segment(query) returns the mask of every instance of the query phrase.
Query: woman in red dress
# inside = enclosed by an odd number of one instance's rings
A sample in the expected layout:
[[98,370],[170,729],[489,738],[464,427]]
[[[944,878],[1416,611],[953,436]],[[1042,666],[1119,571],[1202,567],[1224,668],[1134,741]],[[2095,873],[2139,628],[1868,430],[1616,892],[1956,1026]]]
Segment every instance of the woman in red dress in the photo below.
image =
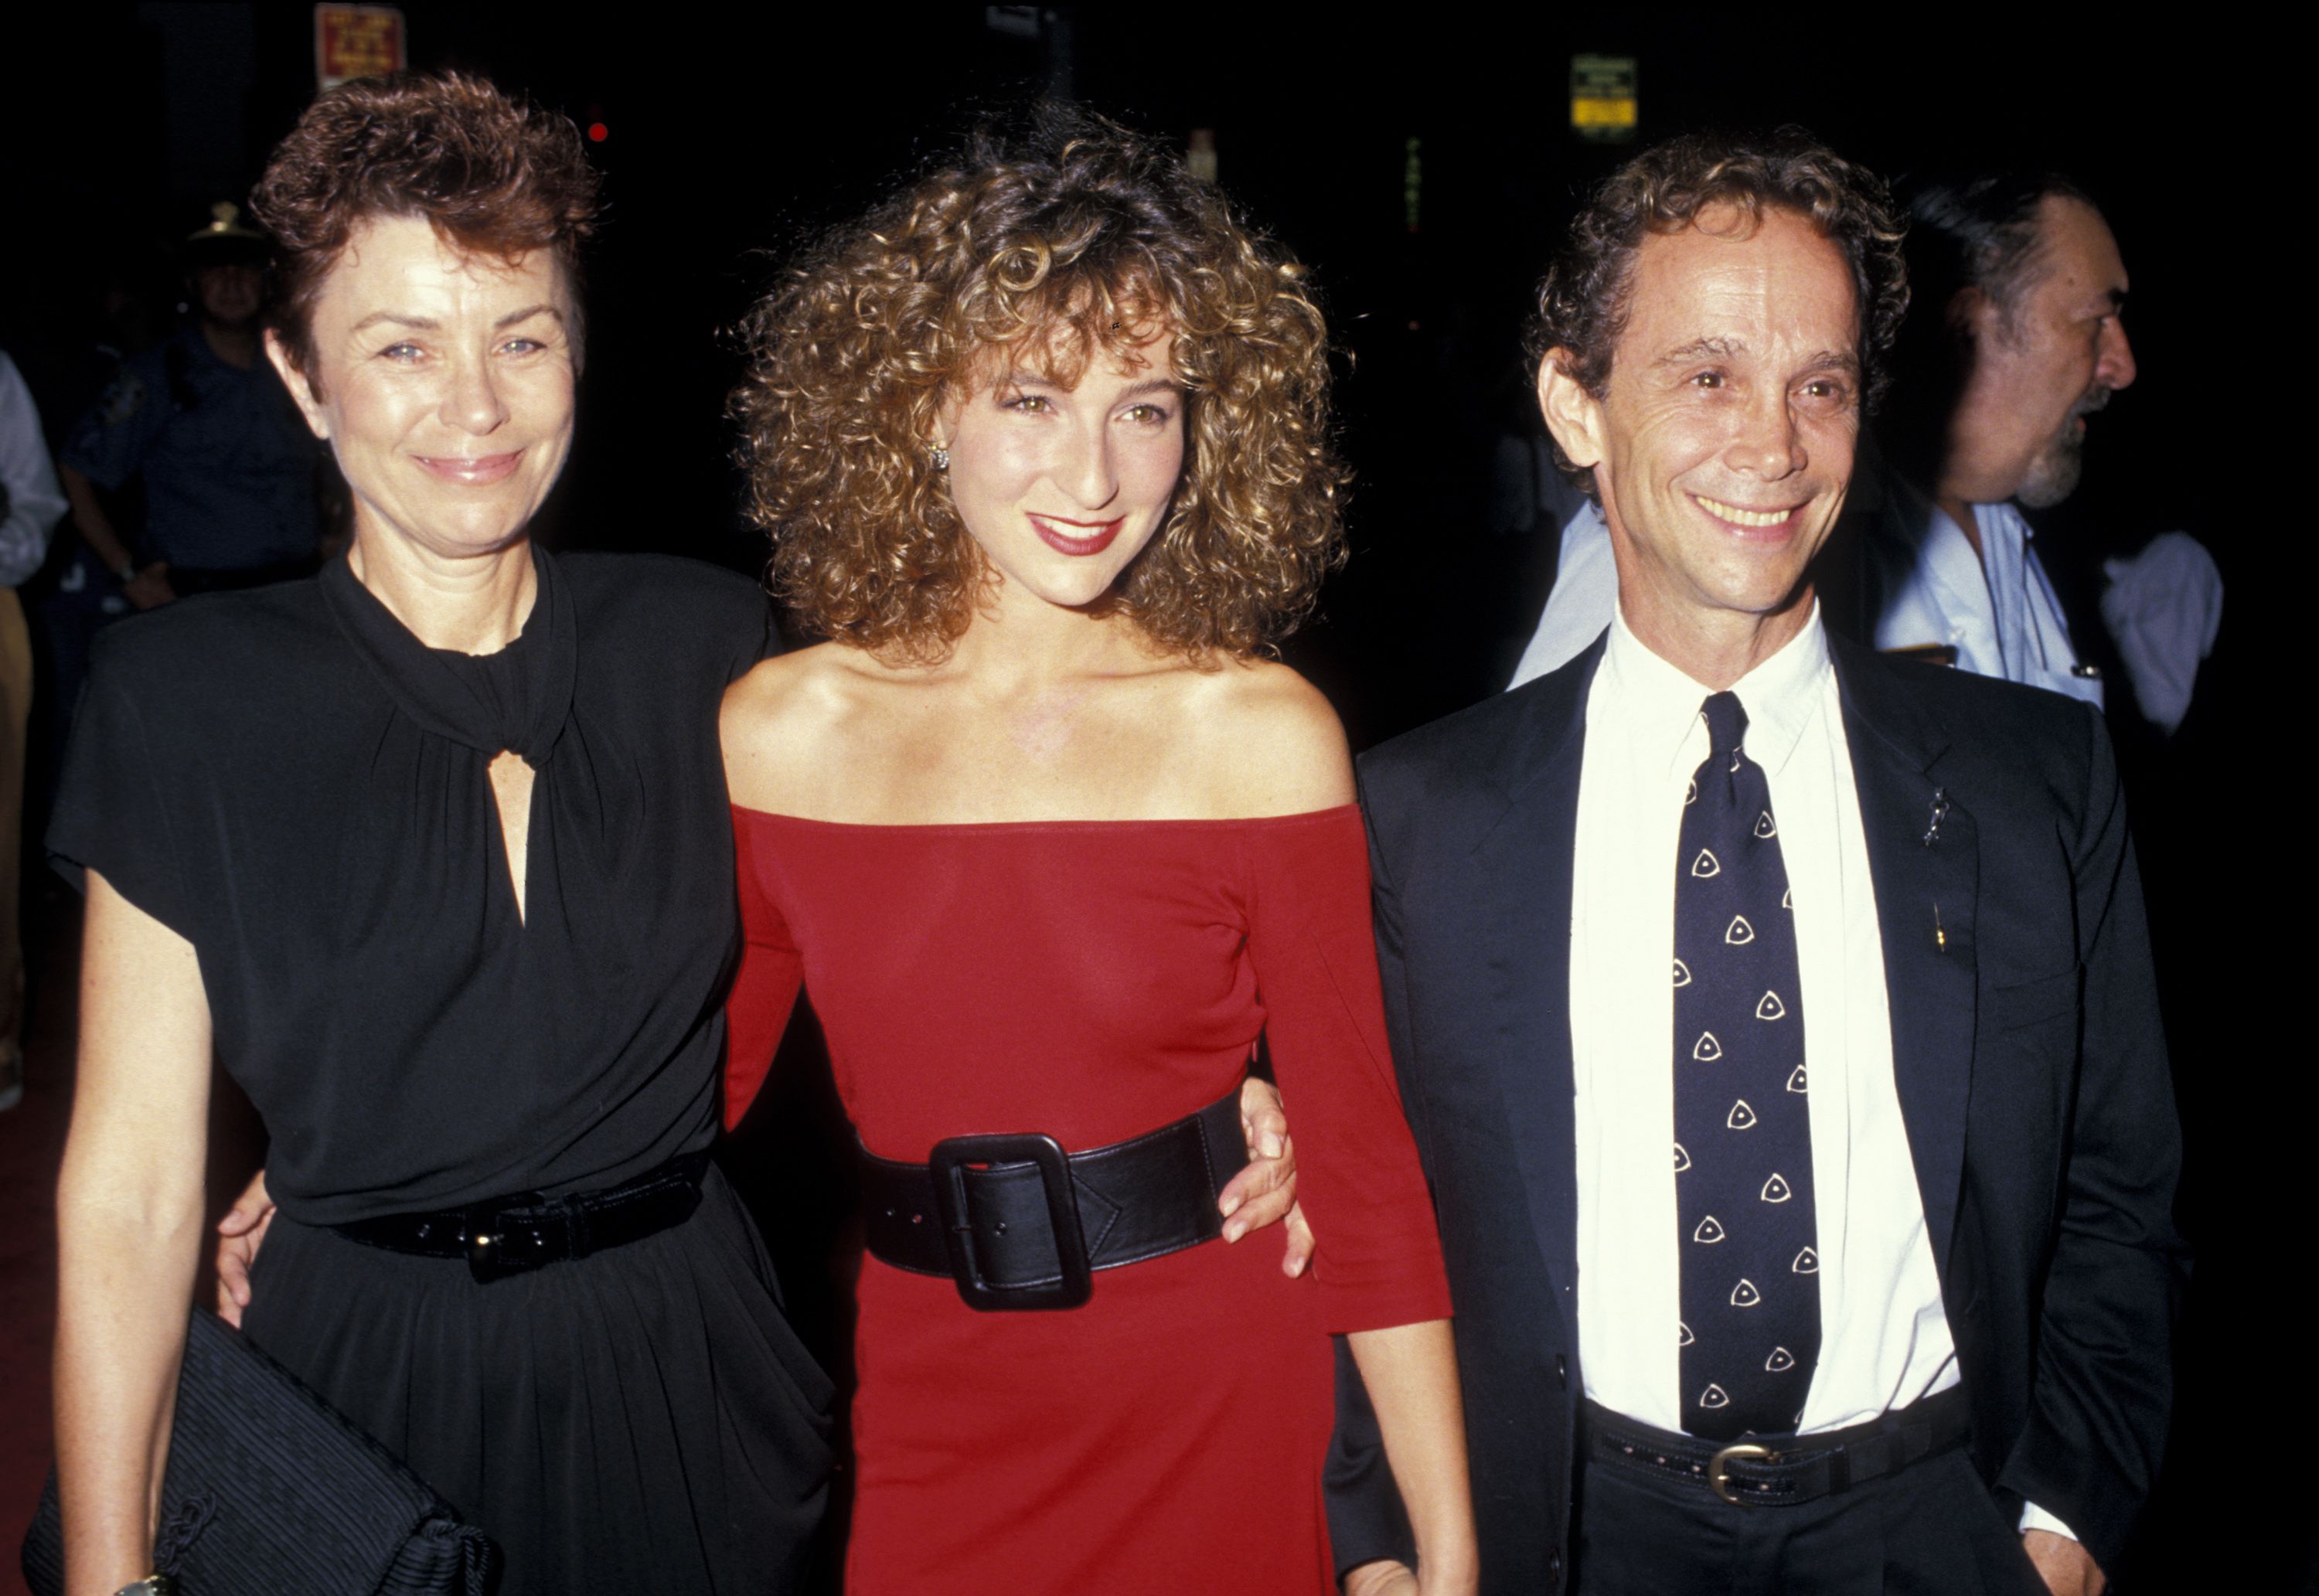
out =
[[[988,140],[826,241],[780,284],[752,320],[754,366],[736,401],[779,588],[828,642],[763,663],[727,691],[722,722],[748,949],[733,1002],[727,1115],[746,1107],[802,984],[809,988],[864,1155],[871,1249],[859,1283],[856,1503],[847,1577],[853,1592],[1322,1592],[1334,1589],[1320,1484],[1331,1415],[1331,1332],[1344,1333],[1371,1392],[1421,1553],[1418,1589],[1469,1591],[1476,1576],[1448,1303],[1429,1203],[1393,1084],[1370,930],[1366,853],[1342,730],[1319,692],[1267,655],[1340,555],[1340,468],[1328,445],[1326,335],[1300,270],[1167,156],[1108,122],[1050,121],[1011,146]],[[1320,1254],[1303,1279],[1246,1249],[1207,1245],[1196,1219],[1238,1154],[1216,1131],[1261,1035],[1289,1105]]]

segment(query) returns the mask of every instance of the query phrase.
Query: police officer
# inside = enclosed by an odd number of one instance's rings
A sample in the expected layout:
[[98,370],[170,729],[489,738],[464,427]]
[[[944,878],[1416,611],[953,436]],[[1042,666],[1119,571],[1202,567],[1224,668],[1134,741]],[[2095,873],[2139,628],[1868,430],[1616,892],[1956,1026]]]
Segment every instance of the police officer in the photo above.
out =
[[[125,362],[114,381],[67,438],[59,462],[77,529],[137,609],[151,608],[189,592],[255,585],[312,572],[320,535],[316,446],[261,350],[259,331],[266,239],[239,221],[236,205],[219,203],[209,224],[188,237],[184,252],[191,317],[173,337]],[[131,535],[116,525],[102,495],[119,494],[133,482],[142,488],[143,524]]]

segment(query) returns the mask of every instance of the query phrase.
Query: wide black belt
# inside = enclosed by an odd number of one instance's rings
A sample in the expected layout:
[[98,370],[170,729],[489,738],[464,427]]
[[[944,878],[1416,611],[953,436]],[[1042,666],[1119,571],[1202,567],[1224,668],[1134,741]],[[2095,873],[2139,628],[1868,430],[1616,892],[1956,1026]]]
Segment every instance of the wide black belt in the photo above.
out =
[[927,1164],[905,1163],[861,1151],[868,1250],[887,1264],[913,1272],[952,1277],[965,1303],[979,1310],[1076,1308],[1091,1295],[1091,1274],[1187,1249],[1222,1233],[1218,1194],[1247,1160],[1237,1089],[1197,1114],[1129,1141],[1068,1155],[1053,1138],[1037,1133],[960,1136],[937,1142]]
[[465,1259],[475,1280],[483,1283],[552,1262],[577,1259],[643,1239],[686,1221],[697,1207],[709,1155],[705,1151],[683,1155],[617,1187],[551,1199],[528,1192],[453,1210],[383,1216],[331,1226],[338,1234],[363,1244],[409,1255]]
[[1728,1445],[1666,1431],[1617,1414],[1589,1400],[1582,1408],[1589,1460],[1695,1483],[1727,1502],[1752,1506],[1794,1505],[1837,1493],[1963,1444],[1970,1434],[1970,1417],[1961,1385],[1920,1400],[1908,1408],[1861,1425],[1809,1436],[1752,1436]]

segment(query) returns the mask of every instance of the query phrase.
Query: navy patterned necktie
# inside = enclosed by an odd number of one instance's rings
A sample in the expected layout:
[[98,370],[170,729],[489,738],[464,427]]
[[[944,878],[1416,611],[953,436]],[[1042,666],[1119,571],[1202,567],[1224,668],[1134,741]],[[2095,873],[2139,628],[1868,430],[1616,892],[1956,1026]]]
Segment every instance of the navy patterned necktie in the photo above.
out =
[[1730,1441],[1746,1433],[1791,1433],[1800,1422],[1822,1336],[1801,995],[1789,883],[1764,772],[1741,752],[1747,717],[1736,694],[1712,694],[1702,706],[1711,745],[1685,797],[1676,878],[1674,1091],[1682,1320],[1679,1331],[1683,1429],[1700,1437]]

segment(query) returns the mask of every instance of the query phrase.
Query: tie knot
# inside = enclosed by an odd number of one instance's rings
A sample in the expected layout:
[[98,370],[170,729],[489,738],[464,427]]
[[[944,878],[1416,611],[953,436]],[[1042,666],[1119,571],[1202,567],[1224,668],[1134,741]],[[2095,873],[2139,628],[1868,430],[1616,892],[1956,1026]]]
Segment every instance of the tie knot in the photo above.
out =
[[1728,690],[1710,695],[1701,709],[1709,729],[1711,753],[1737,756],[1741,751],[1747,722],[1746,711],[1736,693]]

